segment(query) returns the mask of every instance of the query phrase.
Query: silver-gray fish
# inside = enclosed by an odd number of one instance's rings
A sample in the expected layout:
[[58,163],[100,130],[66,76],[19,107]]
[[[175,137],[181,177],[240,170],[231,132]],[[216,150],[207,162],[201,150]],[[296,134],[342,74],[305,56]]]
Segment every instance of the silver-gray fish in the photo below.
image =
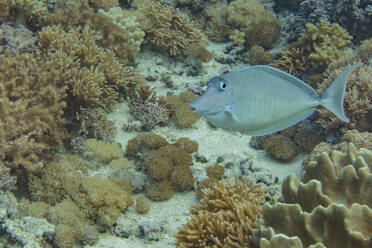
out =
[[349,74],[360,65],[354,65],[349,67],[341,73],[329,87],[321,97],[312,87],[303,81],[285,72],[270,66],[260,65],[256,65],[229,72],[220,76],[215,77],[208,82],[206,91],[196,100],[190,104],[192,111],[204,116],[207,120],[215,126],[243,133],[254,136],[258,136],[273,133],[291,126],[308,117],[316,110],[318,106],[322,106],[326,108],[334,114],[341,120],[348,123],[349,121],[344,112],[343,105],[344,96],[346,89]]

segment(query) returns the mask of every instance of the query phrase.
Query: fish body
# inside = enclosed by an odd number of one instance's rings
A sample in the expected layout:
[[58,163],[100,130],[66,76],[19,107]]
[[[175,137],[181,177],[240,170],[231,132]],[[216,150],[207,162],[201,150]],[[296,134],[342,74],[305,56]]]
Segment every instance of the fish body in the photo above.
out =
[[348,76],[358,65],[351,66],[341,73],[322,96],[321,96],[311,87],[303,81],[285,72],[270,66],[260,65],[256,65],[233,71],[227,73],[209,80],[207,90],[196,100],[190,104],[192,111],[198,113],[203,116],[214,125],[221,128],[236,131],[254,136],[258,136],[273,133],[293,125],[309,116],[316,110],[318,106],[323,106],[332,112],[344,122],[350,122],[343,111],[343,101],[347,83]]

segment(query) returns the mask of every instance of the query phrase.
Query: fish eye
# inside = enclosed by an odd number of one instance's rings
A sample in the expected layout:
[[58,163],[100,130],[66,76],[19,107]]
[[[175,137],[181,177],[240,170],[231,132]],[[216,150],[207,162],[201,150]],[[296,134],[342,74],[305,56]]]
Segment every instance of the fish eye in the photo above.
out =
[[228,86],[226,80],[221,80],[220,84],[220,88],[221,90],[225,90],[227,87]]

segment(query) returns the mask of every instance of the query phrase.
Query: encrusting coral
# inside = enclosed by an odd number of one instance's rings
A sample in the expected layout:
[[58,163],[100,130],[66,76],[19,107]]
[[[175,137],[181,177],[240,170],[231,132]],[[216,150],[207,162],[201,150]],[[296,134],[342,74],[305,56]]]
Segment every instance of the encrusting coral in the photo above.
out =
[[259,229],[254,231],[255,244],[261,247],[288,247],[293,243],[293,247],[326,247],[330,248],[347,247],[355,247],[366,248],[372,246],[372,229],[370,224],[372,220],[372,196],[371,192],[372,172],[372,152],[362,148],[357,150],[354,144],[349,143],[346,153],[333,151],[329,154],[324,152],[318,155],[317,161],[311,161],[304,165],[304,173],[302,181],[291,175],[284,180],[282,190],[284,202],[272,205],[266,204],[263,208],[263,222]]
[[93,245],[98,241],[98,230],[93,224],[93,222],[85,218],[84,213],[70,200],[66,199],[52,206],[44,202],[33,202],[31,203],[24,199],[21,199],[20,209],[22,213],[28,216],[32,216],[38,218],[44,218],[55,225],[55,230],[53,244],[62,248],[71,248],[78,243]]
[[219,248],[230,247],[234,248],[245,247],[253,247],[251,241],[251,234],[253,229],[257,228],[257,221],[261,214],[261,206],[265,199],[266,191],[260,184],[256,184],[248,183],[246,179],[240,182],[236,176],[234,185],[233,183],[220,181],[211,188],[204,190],[199,203],[190,209],[192,214],[191,219],[186,225],[180,228],[176,237],[178,241],[177,247],[181,248],[194,247],[201,247],[206,248],[210,247]]
[[200,117],[198,114],[191,112],[189,105],[192,101],[196,100],[197,96],[191,92],[189,91],[185,91],[180,94],[167,97],[171,114],[171,116],[178,128],[185,128],[189,127],[195,123]]
[[35,201],[43,201],[53,205],[61,202],[65,199],[71,199],[87,217],[104,225],[108,226],[112,226],[119,215],[124,210],[133,203],[131,199],[131,194],[109,179],[103,179],[98,176],[92,177],[88,175],[87,167],[85,163],[75,156],[62,156],[59,160],[49,163],[42,171],[41,175],[33,174],[29,176],[28,184],[31,195],[31,199]]

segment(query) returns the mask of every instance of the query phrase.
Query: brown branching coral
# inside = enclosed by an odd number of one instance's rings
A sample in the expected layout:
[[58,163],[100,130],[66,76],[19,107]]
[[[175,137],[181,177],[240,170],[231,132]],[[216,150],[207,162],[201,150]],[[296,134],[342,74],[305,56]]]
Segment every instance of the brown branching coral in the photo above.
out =
[[57,2],[57,6],[55,12],[47,15],[44,21],[45,25],[61,25],[68,28],[89,25],[90,29],[101,33],[102,38],[95,41],[98,45],[112,50],[119,59],[121,63],[126,64],[131,56],[135,56],[143,39],[144,33],[141,29],[135,15],[131,12],[117,7],[118,3],[116,0],[105,1],[99,0],[92,1],[86,0],[78,0],[74,1],[68,0],[62,0]]
[[[138,14],[146,35],[147,40],[167,50],[171,56],[175,56],[179,55],[188,56],[187,51],[192,48],[189,47],[198,45],[198,48],[202,53],[206,51],[207,41],[203,39],[201,32],[195,27],[187,17],[173,7],[168,7],[163,5],[158,1],[151,0],[147,1],[139,0],[135,3],[138,8]],[[193,49],[191,50],[198,51]]]
[[219,3],[209,5],[204,12],[205,16],[204,23],[206,27],[206,31],[209,38],[215,41],[224,41],[231,40],[238,45],[250,47],[255,44],[263,47],[267,49],[272,48],[280,33],[281,28],[278,20],[272,11],[262,3],[264,1],[254,0],[236,0],[226,4]]
[[7,22],[13,22],[17,27],[19,24],[24,25],[28,22],[36,20],[41,21],[39,20],[43,19],[48,12],[47,7],[47,1],[31,0],[0,0],[0,11],[1,9],[0,18],[0,23],[2,22],[6,23]]
[[297,48],[288,48],[280,54],[279,58],[273,63],[269,64],[272,66],[280,69],[289,73],[289,74],[296,75],[300,72],[304,71],[306,66],[307,60],[307,54],[304,53],[303,49]]
[[153,128],[157,125],[163,126],[168,124],[170,120],[169,117],[170,114],[169,109],[169,105],[165,97],[157,97],[155,91],[148,86],[144,86],[139,89],[129,102],[129,107],[133,116],[141,122],[141,127],[146,130],[149,130]]
[[114,53],[109,49],[104,49],[97,44],[102,37],[100,33],[90,29],[87,26],[83,28],[72,28],[67,32],[61,26],[45,27],[39,34],[41,51],[47,56],[58,57],[52,59],[57,59],[62,62],[54,69],[59,70],[60,75],[55,75],[55,84],[67,85],[69,89],[69,97],[72,98],[70,102],[74,102],[76,106],[89,107],[99,107],[109,109],[118,100],[119,90],[127,94],[142,82],[142,77],[131,67],[125,66],[120,63]]
[[[322,117],[318,121],[322,126],[328,130],[337,128],[341,128],[342,132],[348,129],[356,129],[360,131],[371,131],[372,109],[372,86],[371,82],[372,76],[372,69],[367,65],[363,65],[355,70],[349,77],[344,102],[344,109],[346,114],[350,120],[350,123],[346,123],[342,122],[330,112],[324,109],[319,109],[318,111]],[[341,73],[342,69],[336,69],[330,73],[326,79],[322,83],[318,85],[318,91],[322,94],[340,73]]]
[[220,248],[227,247],[252,247],[251,240],[251,234],[253,229],[257,228],[257,221],[261,212],[261,205],[264,201],[265,195],[265,191],[261,185],[249,183],[244,179],[240,184],[236,176],[235,186],[228,182],[219,182],[211,189],[204,189],[202,198],[199,203],[191,208],[192,218],[184,227],[179,228],[179,233],[175,236],[178,240],[178,247],[183,248],[190,247],[201,247],[205,248],[210,247]]
[[40,170],[56,149],[62,145],[67,136],[65,128],[64,110],[67,105],[65,101],[65,86],[59,87],[51,83],[54,81],[46,73],[51,67],[56,65],[56,61],[51,61],[47,63],[39,57],[27,54],[13,56],[8,53],[0,55],[0,137],[0,157],[6,167],[14,168],[18,170],[22,168],[28,171],[35,171]]

